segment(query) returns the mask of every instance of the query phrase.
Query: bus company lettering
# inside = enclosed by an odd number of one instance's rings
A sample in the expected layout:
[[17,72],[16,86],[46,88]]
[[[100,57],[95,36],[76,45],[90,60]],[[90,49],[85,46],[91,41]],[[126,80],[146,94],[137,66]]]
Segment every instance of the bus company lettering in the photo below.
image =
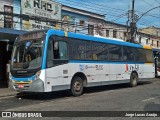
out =
[[96,68],[96,66],[88,65],[87,66],[86,64],[85,69]]
[[84,69],[84,65],[82,64],[80,64],[79,67],[82,72]]
[[86,64],[85,69],[91,69],[89,68],[93,69],[93,68],[97,70],[103,70],[103,65],[97,65],[91,66],[87,65]]
[[49,27],[50,26],[45,26],[38,24],[34,24],[33,22],[32,27],[34,29],[46,29],[53,28],[51,26]]
[[137,64],[133,65],[129,65],[129,72],[136,71],[140,70],[139,69],[139,65]]
[[103,70],[103,65],[96,65],[96,70]]

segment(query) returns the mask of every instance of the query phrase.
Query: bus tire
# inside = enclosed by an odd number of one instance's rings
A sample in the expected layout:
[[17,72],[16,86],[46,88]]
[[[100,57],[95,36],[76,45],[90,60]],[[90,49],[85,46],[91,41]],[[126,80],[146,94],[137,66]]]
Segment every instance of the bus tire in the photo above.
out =
[[130,86],[133,87],[137,86],[138,80],[138,76],[134,71],[132,74],[131,72],[130,81]]
[[84,86],[83,85],[83,81],[81,77],[77,76],[75,76],[72,81],[71,84],[71,94],[76,97],[77,96],[78,96],[82,95]]

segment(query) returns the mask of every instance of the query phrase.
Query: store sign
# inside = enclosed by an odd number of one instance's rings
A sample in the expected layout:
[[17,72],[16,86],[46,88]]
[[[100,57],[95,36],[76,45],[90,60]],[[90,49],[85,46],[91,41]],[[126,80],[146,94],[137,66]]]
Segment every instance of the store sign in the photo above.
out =
[[69,31],[74,32],[76,28],[75,29],[76,25],[76,17],[74,16],[66,15],[62,15],[62,29],[65,31]]
[[30,40],[42,38],[42,36],[47,32],[44,31],[40,31],[42,32],[35,32],[27,34],[25,34],[21,36],[20,37],[21,40]]
[[48,18],[49,20],[53,20],[53,22],[47,22],[38,21],[38,19],[36,20],[31,20],[26,18],[22,20],[23,28],[25,30],[30,30],[41,29],[52,28],[56,26],[56,24],[54,22],[56,20],[61,20],[61,4],[54,2],[50,0],[22,0],[21,3],[22,14],[24,14],[30,16],[35,16],[43,18]]

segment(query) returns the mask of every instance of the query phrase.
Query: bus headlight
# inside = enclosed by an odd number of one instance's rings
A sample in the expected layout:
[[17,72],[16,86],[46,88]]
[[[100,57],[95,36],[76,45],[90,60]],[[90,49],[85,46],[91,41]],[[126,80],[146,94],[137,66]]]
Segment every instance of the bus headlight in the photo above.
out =
[[15,80],[12,80],[12,83],[15,83]]
[[35,80],[41,79],[39,77],[41,73],[41,71],[38,71],[35,75]]

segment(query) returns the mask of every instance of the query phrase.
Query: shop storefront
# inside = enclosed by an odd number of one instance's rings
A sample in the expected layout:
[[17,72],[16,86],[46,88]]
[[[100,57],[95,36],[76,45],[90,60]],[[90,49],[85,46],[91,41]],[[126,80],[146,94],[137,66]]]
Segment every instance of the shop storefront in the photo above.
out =
[[11,58],[11,50],[6,51],[8,50],[6,48],[8,44],[13,44],[15,39],[16,39],[17,36],[24,33],[26,31],[18,30],[14,30],[6,28],[0,28],[0,88],[5,87],[7,87],[7,82],[6,69],[6,65]]

